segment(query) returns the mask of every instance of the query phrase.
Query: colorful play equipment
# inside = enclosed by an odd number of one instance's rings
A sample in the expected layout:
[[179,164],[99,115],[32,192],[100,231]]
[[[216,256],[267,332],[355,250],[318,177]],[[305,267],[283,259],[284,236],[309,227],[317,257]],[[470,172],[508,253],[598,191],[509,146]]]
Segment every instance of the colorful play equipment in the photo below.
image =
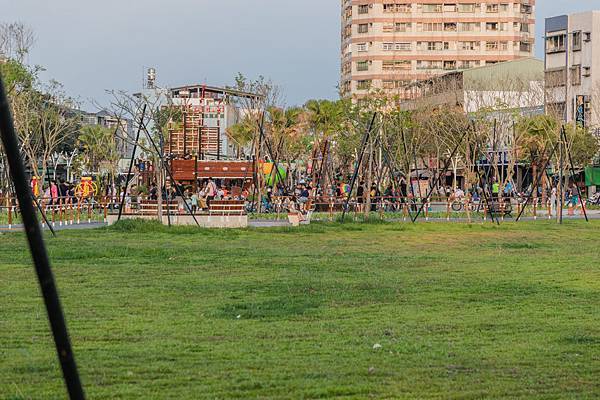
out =
[[93,181],[92,177],[82,177],[80,183],[76,187],[75,193],[78,197],[85,198],[95,196],[98,192],[98,188],[97,184]]
[[40,188],[41,178],[37,176],[33,176],[30,183],[31,187],[32,193],[35,197],[38,197],[40,194]]
[[265,183],[270,186],[274,186],[287,178],[287,171],[285,167],[280,164],[277,165],[277,169],[279,172],[274,171],[274,163],[270,162],[262,163],[262,171],[265,177]]

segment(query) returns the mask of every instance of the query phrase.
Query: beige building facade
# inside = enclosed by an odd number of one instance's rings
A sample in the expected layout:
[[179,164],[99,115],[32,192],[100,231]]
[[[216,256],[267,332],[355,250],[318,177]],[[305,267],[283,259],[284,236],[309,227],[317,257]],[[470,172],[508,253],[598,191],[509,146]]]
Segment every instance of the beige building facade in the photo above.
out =
[[340,91],[343,96],[363,97],[371,91],[380,89],[398,96],[400,100],[411,97],[406,88],[410,83],[453,71],[458,71],[533,56],[535,36],[535,0],[340,0],[342,13],[341,40],[341,68]]
[[575,122],[579,125],[596,129],[600,127],[600,11],[591,11],[575,14],[558,16],[546,19],[545,24],[545,33],[546,107],[547,112],[555,115],[570,123]]

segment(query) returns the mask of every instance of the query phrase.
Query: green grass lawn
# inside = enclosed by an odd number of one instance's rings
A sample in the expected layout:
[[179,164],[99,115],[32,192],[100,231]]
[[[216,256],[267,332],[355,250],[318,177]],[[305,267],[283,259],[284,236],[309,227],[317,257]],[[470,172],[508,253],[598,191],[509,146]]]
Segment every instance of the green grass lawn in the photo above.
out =
[[[600,397],[600,223],[568,222],[561,226],[548,222],[494,225],[381,223],[377,224],[314,224],[308,227],[219,231],[158,227],[129,221],[120,226],[89,231],[64,231],[47,241],[85,389],[90,399],[353,398],[460,399],[502,398],[507,399],[596,399]],[[0,235],[0,399],[64,399],[65,392],[24,236],[18,233]]]

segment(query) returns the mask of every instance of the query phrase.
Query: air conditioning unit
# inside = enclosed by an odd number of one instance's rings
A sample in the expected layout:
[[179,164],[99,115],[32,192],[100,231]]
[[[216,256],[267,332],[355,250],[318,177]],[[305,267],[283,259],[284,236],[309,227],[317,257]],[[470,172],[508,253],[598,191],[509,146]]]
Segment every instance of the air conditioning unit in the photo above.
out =
[[585,77],[590,77],[591,75],[591,67],[587,66],[589,67],[583,67],[583,74],[581,74]]

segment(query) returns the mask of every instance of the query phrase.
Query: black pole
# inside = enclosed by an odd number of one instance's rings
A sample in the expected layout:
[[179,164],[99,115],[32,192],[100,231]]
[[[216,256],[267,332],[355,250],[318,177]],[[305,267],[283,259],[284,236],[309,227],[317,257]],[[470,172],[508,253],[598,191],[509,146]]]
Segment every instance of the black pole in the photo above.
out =
[[575,174],[574,164],[572,160],[571,152],[567,145],[567,140],[566,131],[563,125],[561,132],[562,137],[564,138],[565,148],[569,162],[571,171],[571,177],[573,180],[573,182],[577,189],[581,206],[585,216],[586,222],[589,222],[588,216],[584,205],[581,191],[576,181]]
[[[285,185],[283,178],[278,168],[278,165],[269,142],[266,138],[264,134],[262,136],[268,152],[270,157],[273,162],[273,168],[275,171],[280,181]],[[263,126],[261,125],[260,129],[263,130]],[[270,175],[272,176],[273,170],[272,170]]]
[[[515,221],[515,223],[519,221],[532,196],[535,190],[537,193],[539,181],[541,177],[545,171],[558,146],[560,145],[560,141],[558,141],[553,148],[542,169],[541,172],[536,175],[531,192],[528,195],[525,203],[521,209]],[[562,208],[562,203],[561,206]]]
[[[451,161],[454,157],[464,139],[470,130],[466,129],[464,134],[463,134],[450,155],[450,156],[446,161],[444,165],[443,171],[443,175],[445,176]],[[438,174],[437,180],[433,186],[429,188],[426,197],[422,201],[421,205],[417,213],[413,218],[414,223],[421,213],[424,207],[427,200],[430,196],[433,189],[437,187],[440,183],[442,174]]]
[[373,115],[364,135],[361,144],[360,151],[351,182],[351,185],[343,208],[342,219],[343,223],[345,216],[352,193],[358,174],[363,159],[364,153],[366,146],[368,140],[377,115],[376,111]]
[[124,206],[127,193],[127,190],[130,180],[131,171],[133,167],[134,159],[137,148],[145,114],[147,105],[144,103],[143,107],[139,125],[137,131],[133,149],[132,151],[131,158],[124,188],[120,206],[119,208],[118,221],[120,221],[122,214]]
[[48,220],[46,215],[36,198],[32,194],[32,200],[36,207],[39,211],[43,219],[54,237],[56,237],[56,234],[54,229],[51,224]]
[[[408,182],[408,186],[410,187],[410,191],[412,195],[412,202],[416,209],[416,201],[414,188],[412,184],[411,175],[411,171],[409,158],[408,149],[406,143],[404,128],[401,128],[401,132],[403,145],[405,156],[406,165]],[[414,224],[412,217],[411,207],[409,207],[409,216]],[[406,205],[408,206],[408,200]]]
[[422,191],[420,181],[421,175],[420,171],[418,167],[418,163],[416,153],[416,149],[414,145],[413,143],[412,149],[412,153],[415,166],[415,175],[416,173],[419,195],[422,200]]
[[28,184],[24,167],[20,156],[19,143],[14,127],[7,97],[5,92],[3,80],[0,75],[0,131],[10,171],[19,203],[26,233],[38,280],[46,308],[53,336],[65,383],[71,400],[86,399],[80,379],[70,341],[67,327],[54,278],[45,246],[41,230],[33,204],[31,190]]

